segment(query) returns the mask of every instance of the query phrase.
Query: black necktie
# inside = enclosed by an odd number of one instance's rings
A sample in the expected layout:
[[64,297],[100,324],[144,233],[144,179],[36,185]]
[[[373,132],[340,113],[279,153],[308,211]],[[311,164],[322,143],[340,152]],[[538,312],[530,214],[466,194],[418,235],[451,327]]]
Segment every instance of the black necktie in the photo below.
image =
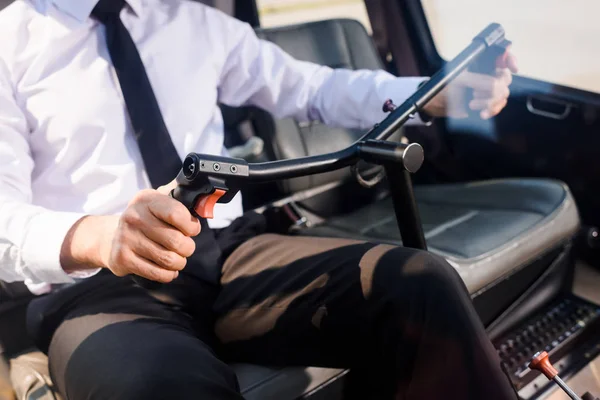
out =
[[139,53],[128,31],[121,21],[119,14],[125,4],[125,0],[100,0],[92,12],[93,16],[105,25],[107,46],[121,87],[130,119],[146,170],[151,183],[154,188],[167,184],[174,179],[181,167],[181,159],[175,148],[168,131]]

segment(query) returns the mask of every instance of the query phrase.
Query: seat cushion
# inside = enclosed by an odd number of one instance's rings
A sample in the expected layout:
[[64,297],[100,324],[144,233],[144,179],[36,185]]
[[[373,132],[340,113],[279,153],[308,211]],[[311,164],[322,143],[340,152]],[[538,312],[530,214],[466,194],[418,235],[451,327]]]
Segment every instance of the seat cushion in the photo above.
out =
[[[237,375],[241,393],[246,400],[262,400],[267,399],[290,400],[307,398],[327,385],[327,396],[322,398],[334,400],[341,400],[342,382],[347,370],[316,368],[289,367],[283,368],[271,368],[246,364],[236,364],[232,366]],[[11,379],[20,399],[47,399],[60,398],[54,390],[49,374],[47,356],[41,352],[33,349],[10,360],[11,370]]]
[[315,392],[321,389],[326,385],[328,386],[326,399],[341,400],[341,381],[348,371],[338,369],[289,367],[283,368],[271,368],[245,364],[238,364],[233,366],[238,378],[242,395],[248,400],[278,399],[285,400],[308,398]]
[[[531,179],[507,179],[463,184],[431,185],[416,187],[415,191],[429,250],[446,258],[459,271],[471,294],[518,269],[565,241],[570,240],[579,227],[579,216],[572,196],[566,185],[553,180]],[[303,235],[345,237],[397,244],[401,244],[391,198],[387,198],[349,214],[327,220],[324,224],[302,231]]]

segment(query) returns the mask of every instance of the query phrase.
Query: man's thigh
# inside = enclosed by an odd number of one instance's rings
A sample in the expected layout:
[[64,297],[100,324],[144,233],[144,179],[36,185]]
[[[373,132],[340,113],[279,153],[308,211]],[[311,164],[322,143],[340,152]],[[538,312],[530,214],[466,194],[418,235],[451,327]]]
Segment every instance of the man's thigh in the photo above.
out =
[[[459,292],[463,289],[455,271],[438,257],[411,249],[339,239],[263,235],[246,242],[227,259],[223,267],[221,292],[215,303],[217,318],[215,329],[225,357],[238,361],[342,367],[363,366],[374,359],[381,360],[389,349],[400,341],[405,345],[407,363],[412,359],[411,345],[417,339],[409,337],[405,324],[413,323],[418,317],[424,288],[429,287],[442,273],[445,284],[450,281]],[[391,312],[398,321],[396,328],[381,325]],[[386,332],[390,335],[401,335],[405,337],[386,337]],[[457,293],[468,300],[464,293]]]
[[57,388],[68,399],[143,399],[186,398],[193,394],[206,398],[240,399],[235,373],[214,355],[211,344],[212,322],[192,317],[170,302],[158,301],[146,291],[133,285],[129,279],[122,279],[107,275],[90,279],[51,295],[50,304],[46,303],[47,319],[59,322],[49,343],[48,352],[51,376]]

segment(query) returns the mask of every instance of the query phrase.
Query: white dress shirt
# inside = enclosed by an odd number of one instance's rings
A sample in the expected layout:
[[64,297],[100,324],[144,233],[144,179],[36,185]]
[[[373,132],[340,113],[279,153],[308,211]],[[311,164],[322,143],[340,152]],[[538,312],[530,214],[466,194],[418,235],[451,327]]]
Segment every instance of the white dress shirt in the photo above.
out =
[[[89,16],[97,0],[18,0],[0,12],[0,170],[0,281],[24,281],[35,294],[47,291],[51,283],[72,283],[77,276],[65,274],[59,260],[61,246],[67,232],[82,216],[117,214],[123,211],[135,193],[150,186],[137,145],[133,137],[119,85],[106,47],[103,26]],[[182,158],[189,152],[225,154],[222,117],[217,102],[233,106],[253,104],[267,110],[277,117],[292,117],[301,121],[318,120],[334,126],[367,129],[385,117],[381,109],[384,100],[391,97],[399,104],[414,91],[423,78],[397,78],[385,72],[337,70],[295,60],[274,45],[258,39],[250,26],[199,3],[182,0],[129,0],[121,16],[139,50],[175,147]],[[241,199],[239,195],[233,202],[216,207],[211,227],[224,227],[242,213]]]

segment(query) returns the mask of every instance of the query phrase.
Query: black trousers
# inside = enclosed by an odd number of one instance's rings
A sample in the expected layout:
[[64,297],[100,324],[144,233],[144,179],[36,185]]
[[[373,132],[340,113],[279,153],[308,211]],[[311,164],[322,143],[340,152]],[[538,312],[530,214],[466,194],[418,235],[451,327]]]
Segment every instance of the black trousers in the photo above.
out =
[[453,268],[440,257],[411,249],[336,239],[260,235],[244,243],[228,256],[222,267],[219,285],[213,285],[185,274],[156,293],[138,287],[128,278],[118,278],[105,273],[61,290],[32,305],[29,316],[38,344],[49,356],[51,374],[58,389],[68,399],[241,399],[236,377],[228,362],[245,362],[270,365],[348,367],[368,389],[357,397],[364,399],[515,399],[516,395],[474,310],[464,284]]

